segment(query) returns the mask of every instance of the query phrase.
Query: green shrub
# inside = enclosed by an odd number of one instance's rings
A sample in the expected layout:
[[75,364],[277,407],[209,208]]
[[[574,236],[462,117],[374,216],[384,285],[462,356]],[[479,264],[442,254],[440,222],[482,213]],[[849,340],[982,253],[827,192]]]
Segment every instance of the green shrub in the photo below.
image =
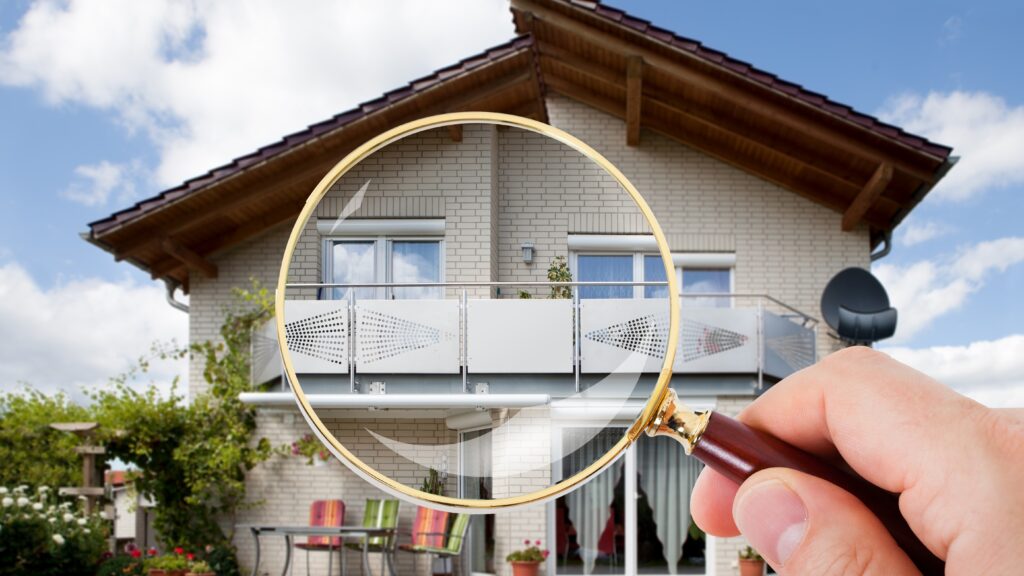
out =
[[25,485],[12,489],[0,486],[0,560],[0,576],[93,576],[106,551],[107,522],[96,515],[87,515],[76,509],[73,501],[60,502],[45,485],[32,492]]
[[142,559],[129,556],[118,556],[112,557],[102,563],[97,571],[96,576],[146,576],[147,572]]

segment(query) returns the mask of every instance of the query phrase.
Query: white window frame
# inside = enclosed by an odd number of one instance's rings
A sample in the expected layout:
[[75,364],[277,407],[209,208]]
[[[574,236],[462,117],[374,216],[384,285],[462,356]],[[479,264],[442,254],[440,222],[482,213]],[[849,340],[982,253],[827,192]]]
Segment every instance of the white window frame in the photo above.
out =
[[[333,245],[337,242],[367,243],[372,241],[374,252],[374,283],[392,283],[392,252],[391,247],[394,241],[405,242],[436,242],[439,246],[439,282],[445,282],[446,260],[446,251],[445,240],[443,236],[401,236],[389,235],[367,236],[343,235],[322,236],[322,274],[323,282],[328,283],[333,282]],[[394,294],[394,288],[378,288],[373,291],[375,299],[391,299]]]
[[[704,270],[727,270],[729,274],[729,293],[735,293],[735,254],[718,253],[710,254],[713,258],[708,258],[709,254],[699,253],[672,253],[676,278],[681,291],[683,286],[683,278],[686,268]],[[574,250],[570,252],[569,265],[574,279],[578,278],[579,265],[578,260],[579,256],[620,256],[631,255],[633,259],[632,281],[640,282],[644,280],[644,256],[659,256],[658,252],[652,252],[648,250],[606,250]],[[634,286],[633,293],[633,298],[638,299],[644,298],[644,286]],[[732,307],[732,298],[729,298],[729,307]]]

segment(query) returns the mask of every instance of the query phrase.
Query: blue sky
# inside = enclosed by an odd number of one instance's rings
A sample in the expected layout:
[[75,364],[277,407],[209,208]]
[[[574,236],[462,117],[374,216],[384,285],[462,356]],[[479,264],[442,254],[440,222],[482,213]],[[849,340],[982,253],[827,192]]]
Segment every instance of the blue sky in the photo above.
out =
[[[299,11],[269,0],[246,2],[241,8],[203,1],[17,0],[0,3],[0,296],[0,334],[10,345],[0,356],[0,390],[26,379],[45,390],[89,385],[119,371],[153,339],[185,338],[185,316],[163,304],[161,291],[145,275],[79,239],[88,222],[448,63],[513,36],[506,4],[497,0],[426,3],[402,0],[356,4],[311,0]],[[1024,298],[1024,224],[1024,77],[1016,73],[1024,46],[1021,10],[1011,2],[862,2],[855,5],[806,1],[785,3],[618,1],[614,5],[843,102],[953,146],[964,160],[898,231],[893,252],[875,267],[901,310],[901,332],[885,349],[989,403],[1024,405]],[[181,365],[159,368],[153,377],[166,382]],[[58,350],[63,366],[39,370]],[[62,302],[39,312],[29,303]],[[324,54],[361,54],[355,58],[324,58]]]

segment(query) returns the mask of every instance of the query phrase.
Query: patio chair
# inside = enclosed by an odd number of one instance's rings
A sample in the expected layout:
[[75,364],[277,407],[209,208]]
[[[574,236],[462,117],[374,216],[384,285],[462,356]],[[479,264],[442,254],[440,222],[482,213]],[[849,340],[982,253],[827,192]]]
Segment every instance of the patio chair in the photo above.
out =
[[[400,500],[392,499],[384,500],[368,499],[365,506],[362,524],[363,528],[385,528],[398,529]],[[397,537],[393,533],[391,536],[372,536],[366,539],[366,551],[374,553],[382,553],[382,564],[387,564],[390,572],[394,574],[393,556]],[[363,552],[363,538],[357,538],[352,542],[344,543],[344,548]]]
[[[310,505],[309,520],[309,526],[342,526],[344,522],[345,505],[342,500],[316,500]],[[306,566],[307,576],[310,574],[309,551],[328,551],[328,575],[331,571],[331,561],[333,557],[331,553],[335,550],[342,554],[341,537],[315,536],[308,536],[306,542],[295,543],[294,546],[299,549],[306,550]]]
[[[446,530],[439,532],[419,532],[417,541],[417,533],[414,533],[414,539],[412,543],[399,546],[400,550],[419,555],[428,555],[440,558],[453,559],[460,555],[471,518],[470,514],[457,514]],[[447,512],[431,511],[434,515],[429,520],[440,525],[437,515],[444,514],[447,521]],[[456,574],[462,574],[460,563],[453,562],[453,566],[457,566]],[[421,507],[416,516],[419,520],[420,511],[429,510]],[[419,540],[425,543],[419,544]]]

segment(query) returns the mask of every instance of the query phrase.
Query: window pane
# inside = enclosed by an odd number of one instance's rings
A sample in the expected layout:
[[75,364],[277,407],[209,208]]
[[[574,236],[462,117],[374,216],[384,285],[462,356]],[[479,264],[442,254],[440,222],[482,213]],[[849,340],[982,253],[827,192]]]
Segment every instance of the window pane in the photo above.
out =
[[[683,268],[683,283],[682,290],[684,294],[719,293],[730,293],[731,269],[701,269]],[[707,298],[684,298],[684,304],[705,307],[729,307],[731,299],[723,297],[709,297]]]
[[[409,283],[440,282],[441,275],[440,266],[440,242],[434,241],[392,241],[391,246],[391,282],[398,283]],[[441,298],[442,290],[436,287],[411,287],[409,288],[394,288],[393,293],[393,299],[408,299]]]
[[[644,282],[666,281],[665,269],[662,261],[660,255],[644,255]],[[644,298],[666,298],[668,294],[668,286],[644,286]]]
[[[343,284],[362,283],[375,283],[375,256],[374,243],[370,241],[353,242],[349,241],[337,241],[332,244],[332,266],[330,282]],[[356,288],[355,293],[357,299],[374,299],[374,288]],[[340,288],[334,288],[332,299],[342,299],[348,297],[348,289]]]
[[[577,261],[576,281],[616,281],[633,282],[633,255],[578,255]],[[632,298],[633,288],[627,284],[621,286],[593,286],[580,288],[580,298]]]

